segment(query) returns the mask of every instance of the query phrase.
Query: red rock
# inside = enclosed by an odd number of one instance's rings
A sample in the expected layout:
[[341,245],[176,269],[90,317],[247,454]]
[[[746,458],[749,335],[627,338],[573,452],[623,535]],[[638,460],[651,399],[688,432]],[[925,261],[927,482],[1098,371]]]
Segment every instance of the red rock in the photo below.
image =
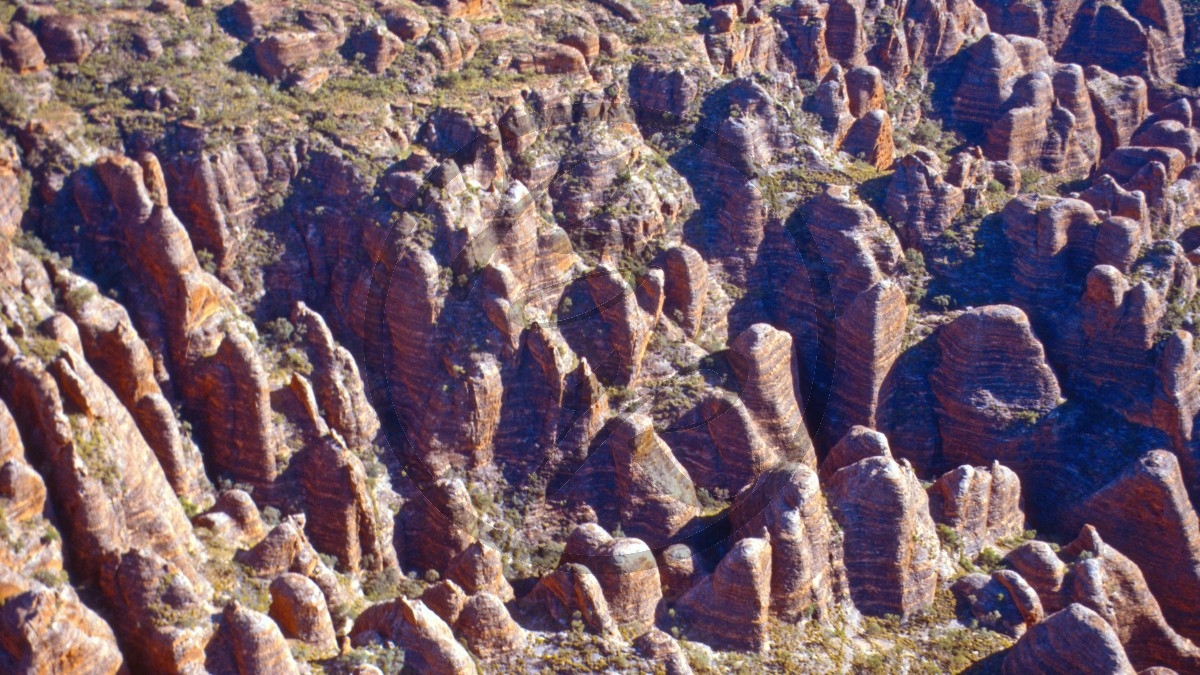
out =
[[387,4],[382,7],[380,11],[387,24],[388,29],[403,40],[411,42],[415,42],[427,35],[430,29],[428,22],[415,7],[398,4]]
[[299,673],[299,669],[278,626],[265,615],[241,606],[235,602],[225,607],[223,631],[227,634],[233,658],[239,675],[249,675],[257,673],[277,673],[287,675]]
[[128,671],[118,647],[112,629],[96,614],[81,603],[72,588],[54,590],[36,587],[13,595],[5,594],[0,609],[0,666],[13,673],[58,673],[74,675],[111,675]]
[[765,528],[770,536],[772,559],[770,610],[773,615],[791,623],[809,615],[820,621],[834,614],[838,606],[848,600],[842,546],[816,476],[808,467],[798,464],[783,464],[760,477],[756,482],[737,495],[730,513],[730,521],[735,537],[756,535]]
[[563,552],[560,564],[577,563],[585,565],[598,579],[613,618],[619,626],[637,635],[643,634],[653,625],[662,593],[658,567],[652,552],[645,542],[632,538],[614,539],[598,525],[590,524],[576,527],[569,537]]
[[929,488],[931,516],[936,523],[945,525],[957,533],[962,546],[961,553],[972,559],[986,548],[1002,540],[1020,536],[1024,530],[1024,514],[1022,510],[1021,486],[1015,473],[994,461],[990,468],[962,466],[943,475]]
[[851,597],[859,610],[868,614],[891,613],[905,617],[929,605],[932,601],[937,579],[936,563],[939,550],[933,522],[928,513],[928,499],[908,464],[898,464],[890,457],[871,457],[839,470],[829,482],[828,495],[833,515],[845,533],[845,562]]
[[140,668],[162,673],[188,673],[204,666],[206,646],[213,632],[209,608],[188,579],[179,568],[151,551],[135,549],[106,559],[98,583],[109,604],[115,610],[117,631],[124,643],[132,647],[131,660]]
[[316,584],[306,577],[291,572],[277,577],[270,585],[271,600],[270,615],[288,637],[299,640],[313,648],[315,658],[328,658],[338,653],[334,629],[325,598]]
[[1140,569],[1150,590],[1158,601],[1168,622],[1183,636],[1194,639],[1200,634],[1196,614],[1190,609],[1196,606],[1200,592],[1200,524],[1187,496],[1176,457],[1164,451],[1149,452],[1114,481],[1079,506],[1080,521],[1092,524],[1107,543],[1129,557]]
[[480,44],[479,38],[474,34],[471,24],[463,20],[459,20],[442,25],[433,37],[427,37],[422,46],[433,54],[443,72],[455,72],[461,70],[464,65],[472,60]]
[[580,52],[583,56],[586,62],[590,64],[597,58],[601,50],[600,38],[596,33],[583,29],[578,29],[571,32],[560,40],[560,43],[573,48]]
[[375,26],[360,34],[355,43],[356,48],[364,55],[363,63],[368,70],[375,74],[380,74],[386,71],[404,49],[404,44],[402,40],[384,26]]
[[755,324],[734,339],[730,346],[730,362],[741,386],[741,401],[757,423],[765,440],[773,445],[777,454],[812,466],[816,464],[815,454],[796,399],[796,377],[791,336],[766,324]]
[[652,419],[644,415],[634,414],[617,419],[608,440],[616,470],[616,487],[620,504],[620,517],[624,529],[655,547],[663,546],[682,533],[698,513],[699,508],[693,485],[686,471],[678,462],[669,448],[654,431]]
[[634,642],[634,646],[647,658],[654,662],[663,666],[667,675],[692,675],[693,671],[680,645],[676,640],[660,630],[654,629],[638,638]]
[[1010,651],[1002,663],[1004,675],[1098,673],[1117,675],[1133,675],[1134,671],[1112,628],[1094,612],[1078,604],[1072,604],[1029,630]]
[[540,579],[532,594],[559,624],[567,625],[577,611],[586,626],[598,634],[611,637],[619,634],[597,577],[582,564],[567,563],[559,566],[558,570]]
[[391,601],[371,606],[361,614],[355,622],[351,635],[356,644],[369,633],[373,632],[397,643],[405,649],[407,657],[412,659],[411,666],[423,672],[439,675],[474,675],[477,671],[470,655],[464,647],[457,642],[449,626],[420,600],[411,601],[400,597]]
[[878,68],[869,66],[849,69],[845,75],[848,104],[851,114],[856,118],[861,118],[868,112],[885,109],[885,94],[883,77]]
[[1057,405],[1061,394],[1055,375],[1046,363],[1044,350],[1036,338],[1024,313],[1013,306],[997,305],[968,311],[944,327],[937,338],[942,359],[929,378],[937,399],[944,454],[950,462],[985,463],[996,460],[1020,473],[1035,461],[1028,448],[1029,424],[1022,420],[1043,416]]
[[978,573],[969,574],[958,580],[950,589],[957,597],[968,605],[974,621],[987,629],[1017,637],[1023,635],[1027,628],[1044,619],[1044,614],[1038,596],[1019,574],[1010,570],[999,570],[989,577]]
[[22,23],[13,22],[7,32],[0,34],[0,53],[6,66],[19,74],[25,74],[35,72],[43,68],[46,60],[46,56],[32,31]]
[[1007,554],[1004,559],[1007,565],[1024,578],[1037,593],[1045,610],[1051,613],[1061,610],[1065,604],[1063,597],[1063,582],[1068,569],[1048,543],[1034,540],[1023,544]]
[[668,249],[665,258],[665,297],[664,310],[669,318],[677,322],[686,334],[693,338],[698,335],[702,327],[703,313],[709,285],[709,277],[708,266],[698,252],[684,244]]
[[689,622],[689,630],[701,640],[720,647],[751,651],[762,651],[767,645],[767,624],[770,598],[771,560],[771,546],[765,539],[747,538],[739,541],[721,561],[714,573],[702,581],[680,600],[677,607],[685,612]]
[[277,82],[301,77],[304,70],[323,55],[330,53],[339,48],[345,40],[346,36],[344,32],[321,32],[308,31],[304,32],[275,33],[255,40],[252,47],[256,65],[267,78]]
[[465,638],[471,650],[482,658],[487,659],[524,648],[526,641],[525,631],[512,619],[502,601],[491,593],[481,592],[471,597],[467,600],[455,625]]
[[617,271],[607,266],[602,266],[587,276],[587,285],[593,302],[605,324],[609,326],[611,347],[616,353],[619,364],[618,383],[627,386],[637,381],[641,369],[642,361],[653,327],[651,319],[638,306],[635,295]]
[[889,186],[885,206],[887,214],[898,226],[901,239],[906,246],[923,251],[927,250],[950,225],[964,205],[963,191],[943,179],[940,162],[934,153],[923,150],[919,150],[902,158],[897,164]]
[[514,597],[513,589],[503,574],[503,564],[500,552],[494,548],[481,542],[475,542],[450,563],[444,574],[446,578],[458,584],[466,593],[471,595],[483,592],[489,593],[503,602],[511,601]]
[[45,53],[47,62],[51,64],[68,63],[81,63],[92,53],[96,45],[91,33],[92,27],[84,17],[59,14],[43,17],[38,23],[38,40]]
[[431,569],[442,570],[457,556],[468,549],[475,539],[474,535],[478,527],[478,517],[465,486],[461,480],[442,479],[426,490],[405,528],[405,565],[414,565],[421,569]]
[[1092,98],[1102,145],[1100,150],[1102,158],[1115,149],[1129,143],[1135,131],[1147,116],[1147,85],[1141,78],[1134,76],[1119,77],[1096,66],[1089,66],[1086,70],[1087,86]]
[[851,125],[841,147],[845,152],[862,157],[865,162],[881,170],[890,169],[894,161],[894,145],[891,119],[885,110],[871,110]]
[[1135,74],[1151,79],[1172,80],[1184,59],[1184,34],[1183,15],[1178,2],[1147,2],[1126,8],[1122,6],[1088,3],[1082,5],[1070,33],[1059,54],[1060,60],[1102,66],[1120,75]]
[[1131,662],[1135,667],[1143,668],[1155,665],[1164,665],[1183,672],[1191,672],[1200,668],[1200,651],[1191,641],[1181,637],[1168,625],[1148,587],[1141,572],[1134,563],[1115,549],[1103,543],[1095,530],[1086,525],[1080,535],[1064,552],[1079,557],[1064,582],[1064,592],[1070,600],[1091,609],[1102,617],[1113,627]]

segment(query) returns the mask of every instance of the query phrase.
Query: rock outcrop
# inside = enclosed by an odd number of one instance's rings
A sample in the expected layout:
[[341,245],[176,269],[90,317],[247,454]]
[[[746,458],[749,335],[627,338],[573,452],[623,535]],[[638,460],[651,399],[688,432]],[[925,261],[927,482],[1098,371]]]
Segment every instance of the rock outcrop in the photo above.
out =
[[1079,604],[1072,604],[1031,628],[1017,643],[1004,659],[1002,671],[1006,675],[1033,673],[1108,673],[1114,675],[1133,675],[1134,671],[1113,629],[1096,613]]
[[935,523],[948,527],[957,534],[963,555],[973,558],[986,548],[1001,540],[1020,536],[1024,531],[1024,514],[1022,509],[1021,486],[1016,474],[994,461],[990,468],[962,466],[943,475],[928,489],[931,515]]
[[769,536],[772,561],[770,580],[770,612],[785,621],[794,621],[807,615],[821,620],[848,598],[843,561],[842,542],[815,474],[806,465],[787,463],[778,466],[759,477],[757,481],[736,496],[729,518],[736,537],[753,535],[765,528]]
[[1144,456],[1119,477],[1079,506],[1079,521],[1092,524],[1107,544],[1126,555],[1140,569],[1150,590],[1158,601],[1168,622],[1185,637],[1195,640],[1199,635],[1195,614],[1188,609],[1197,603],[1196,595],[1200,592],[1200,523],[1186,493],[1176,457],[1164,451],[1153,451]]
[[1058,404],[1061,393],[1056,377],[1047,364],[1044,349],[1034,334],[1026,315],[1014,306],[997,305],[967,311],[942,328],[938,336],[940,359],[929,378],[938,404],[937,412],[944,455],[951,462],[982,464],[998,461],[1020,474],[1037,460],[1032,453],[1029,439],[1031,427]]
[[1131,663],[1138,668],[1165,666],[1180,672],[1189,672],[1200,668],[1200,651],[1191,641],[1181,637],[1166,622],[1138,567],[1120,552],[1104,543],[1093,527],[1085,526],[1079,537],[1064,551],[1077,557],[1078,561],[1064,580],[1063,592],[1069,599],[1090,609],[1102,617],[1113,627]]
[[687,612],[691,628],[707,642],[737,649],[760,652],[768,644],[766,631],[771,592],[772,560],[771,545],[765,539],[747,538],[741,540],[724,556],[714,572],[680,599],[678,606]]
[[844,534],[846,576],[855,606],[864,613],[873,615],[892,614],[907,616],[922,609],[932,603],[937,581],[938,538],[930,515],[928,498],[907,462],[898,463],[889,455],[865,458],[838,470],[828,482],[828,496],[833,515]]

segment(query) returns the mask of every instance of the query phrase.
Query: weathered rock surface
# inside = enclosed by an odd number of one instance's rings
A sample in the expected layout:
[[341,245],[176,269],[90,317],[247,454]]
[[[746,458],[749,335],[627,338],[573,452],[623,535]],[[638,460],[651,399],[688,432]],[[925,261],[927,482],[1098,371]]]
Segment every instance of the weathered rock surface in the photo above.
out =
[[636,414],[620,418],[615,423],[607,440],[616,470],[616,488],[620,504],[620,516],[624,529],[656,548],[665,545],[682,532],[697,514],[699,506],[694,487],[686,471],[653,428],[653,421],[648,416]]
[[968,574],[954,583],[951,589],[961,602],[965,602],[974,621],[995,631],[1019,637],[1045,617],[1044,612],[1038,595],[1020,575],[1010,570],[1000,570],[989,576],[977,573]]
[[757,423],[765,441],[774,445],[776,453],[780,456],[815,466],[816,456],[801,414],[796,395],[796,369],[792,349],[792,339],[788,334],[765,324],[756,324],[734,339],[730,346],[730,362],[741,386],[740,400]]
[[1190,672],[1200,667],[1200,651],[1191,641],[1181,637],[1166,622],[1138,567],[1120,552],[1104,543],[1093,527],[1087,525],[1078,537],[1065,551],[1080,558],[1064,580],[1064,593],[1069,599],[1094,611],[1112,625],[1132,664],[1138,668],[1165,666],[1181,672]]
[[844,532],[846,573],[853,602],[862,613],[877,615],[889,613],[907,617],[932,603],[937,581],[938,540],[929,511],[928,498],[908,463],[899,464],[889,455],[866,458],[839,470],[828,482],[828,496],[833,515]]
[[619,625],[639,636],[653,625],[662,593],[658,567],[651,550],[643,541],[631,538],[614,539],[597,524],[577,526],[567,540],[560,564],[578,563],[587,567],[597,577],[613,618]]
[[794,621],[801,617],[812,616],[819,620],[833,612],[836,606],[848,599],[843,559],[842,542],[815,474],[805,465],[786,462],[759,477],[757,481],[736,496],[730,517],[736,537],[751,536],[765,528],[769,536],[772,561],[770,580],[770,612],[785,621]]
[[1081,605],[1072,604],[1031,628],[1017,643],[1004,659],[1003,668],[1004,675],[1015,675],[1019,673],[1106,673],[1114,675],[1132,675],[1135,671],[1127,658],[1113,629],[1097,614]]
[[1196,616],[1189,608],[1194,607],[1200,586],[1197,576],[1200,570],[1200,525],[1184,488],[1178,462],[1174,456],[1164,451],[1153,451],[1144,456],[1114,481],[1079,506],[1080,522],[1091,523],[1107,544],[1128,556],[1144,576],[1148,587],[1158,601],[1167,620],[1183,636],[1194,640],[1198,634]]
[[334,629],[325,598],[320,589],[312,580],[298,574],[288,573],[275,578],[270,587],[271,599],[270,616],[278,624],[287,637],[299,640],[310,646],[320,655],[326,657],[334,655],[338,651]]
[[420,600],[410,601],[402,597],[391,601],[371,606],[356,619],[351,635],[356,644],[370,633],[382,636],[402,646],[415,662],[414,667],[439,675],[470,675],[477,672],[473,660],[465,648],[455,640],[453,633],[448,625]]
[[747,538],[739,541],[722,559],[716,570],[680,599],[678,606],[687,612],[691,628],[707,642],[742,650],[757,651],[764,649],[767,643],[766,627],[771,593],[772,557],[771,545],[765,539]]
[[990,468],[962,466],[941,476],[928,490],[931,516],[935,523],[946,526],[956,532],[964,555],[973,558],[985,548],[1001,540],[1020,536],[1024,530],[1024,514],[1022,509],[1021,486],[1017,475],[997,462],[993,462]]
[[998,461],[1020,473],[1036,459],[1029,453],[1029,428],[1058,404],[1061,393],[1056,377],[1047,364],[1043,347],[1034,335],[1026,315],[1016,307],[1000,305],[966,311],[939,331],[940,360],[929,378],[939,405],[937,410],[945,456],[949,461],[982,464]]
[[471,650],[476,654],[485,659],[523,648],[526,641],[525,632],[511,617],[500,598],[486,592],[481,592],[470,597],[464,605],[455,625],[466,639]]

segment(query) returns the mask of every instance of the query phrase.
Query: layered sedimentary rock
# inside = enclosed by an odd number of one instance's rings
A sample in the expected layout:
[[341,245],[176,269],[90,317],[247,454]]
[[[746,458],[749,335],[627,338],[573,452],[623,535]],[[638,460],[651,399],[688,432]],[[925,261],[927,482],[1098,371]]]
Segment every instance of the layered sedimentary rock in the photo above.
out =
[[237,673],[241,675],[268,672],[289,675],[299,673],[299,669],[292,655],[287,642],[276,623],[263,614],[242,606],[235,602],[227,606],[223,612],[224,624],[221,630]]
[[486,591],[471,596],[464,605],[455,626],[465,637],[471,650],[476,654],[485,659],[516,650],[524,647],[526,639],[525,632],[511,617],[500,599]]
[[1020,473],[1034,461],[1029,450],[1029,428],[1058,404],[1060,390],[1054,374],[1046,363],[1044,350],[1035,336],[1024,313],[1014,306],[997,305],[967,311],[942,328],[937,339],[941,358],[929,378],[938,403],[937,411],[945,456],[949,461],[982,464],[997,460]]
[[1194,611],[1200,586],[1200,525],[1187,495],[1176,458],[1166,451],[1152,451],[1141,458],[1123,474],[1079,506],[1078,520],[1093,525],[1105,542],[1130,558],[1140,569],[1150,590],[1158,601],[1168,622],[1185,637],[1195,640],[1200,635]]
[[304,491],[308,517],[306,532],[316,549],[334,555],[344,569],[355,571],[363,567],[377,570],[394,563],[394,555],[379,519],[374,498],[367,485],[367,477],[361,461],[334,437],[326,436],[315,443],[296,459]]
[[627,385],[636,381],[641,369],[641,363],[651,334],[653,318],[646,315],[638,305],[634,292],[614,269],[601,267],[587,277],[587,284],[592,300],[608,330],[610,347],[617,360],[616,382]]
[[1003,668],[1005,675],[1032,673],[1108,673],[1114,675],[1131,675],[1135,672],[1112,628],[1096,613],[1079,604],[1072,604],[1031,628],[1017,643],[1004,659]]
[[889,184],[885,207],[887,214],[898,225],[902,242],[907,246],[926,251],[949,226],[964,204],[963,190],[944,180],[940,161],[934,153],[924,150],[919,150],[901,158]]
[[970,130],[980,130],[984,137],[983,149],[990,159],[1010,161],[1019,166],[1085,176],[1098,162],[1102,148],[1083,70],[1077,65],[1057,65],[1049,59],[1044,44],[1035,39],[991,33],[970,48],[967,68],[953,102],[954,117]]
[[1191,641],[1179,636],[1162,615],[1159,604],[1151,593],[1140,570],[1131,560],[1103,542],[1094,528],[1086,525],[1080,535],[1064,552],[1080,557],[1064,581],[1063,592],[1069,599],[1094,611],[1111,624],[1134,667],[1167,666],[1179,672],[1191,672],[1200,668],[1200,651]]
[[687,612],[691,628],[708,642],[736,649],[759,651],[766,647],[766,627],[771,593],[772,557],[771,544],[764,539],[748,538],[739,541],[723,558],[713,573],[685,595],[677,604]]
[[1087,87],[1095,104],[1097,128],[1100,133],[1102,157],[1121,146],[1129,144],[1133,134],[1148,114],[1148,97],[1146,83],[1142,78],[1130,75],[1120,77],[1097,66],[1089,66],[1086,70]]
[[770,612],[785,621],[794,621],[807,615],[820,619],[829,615],[837,605],[847,599],[842,543],[814,472],[805,465],[789,463],[775,467],[737,495],[730,516],[736,537],[751,536],[765,528],[769,535],[772,563],[770,579]]
[[[112,630],[104,620],[80,602],[74,591],[69,588],[54,590],[38,585],[23,591],[3,594],[0,616],[0,665],[9,673],[62,673],[96,675],[111,675],[127,671]],[[3,583],[5,590],[9,590],[9,584]]]
[[845,152],[861,157],[865,162],[881,170],[889,169],[893,165],[895,151],[891,118],[885,110],[874,109],[867,112],[850,126],[841,147]]
[[705,428],[717,451],[711,470],[713,474],[712,482],[734,494],[781,460],[776,447],[764,438],[759,424],[741,399],[728,394],[716,394],[703,400],[700,409]]
[[20,74],[24,74],[40,70],[46,62],[46,56],[33,31],[20,22],[13,22],[7,31],[0,34],[0,54],[3,58],[5,65]]
[[703,258],[692,248],[685,246],[677,246],[668,250],[665,256],[665,299],[664,308],[665,315],[675,321],[690,336],[695,337],[700,330],[709,282],[708,267]]
[[1166,2],[1127,7],[1093,2],[1087,2],[1082,4],[1073,26],[1059,53],[1059,58],[1064,61],[1099,65],[1120,75],[1134,74],[1153,79],[1172,80],[1184,60],[1184,29],[1182,12],[1178,3]]
[[1025,579],[1038,595],[1043,606],[1049,614],[1064,608],[1063,585],[1068,568],[1049,544],[1041,541],[1030,541],[1014,549],[1005,556],[1006,564]]
[[929,512],[928,498],[908,463],[898,464],[890,455],[866,458],[839,470],[828,482],[828,496],[833,515],[844,532],[846,573],[852,598],[857,608],[864,613],[880,615],[887,613],[905,616],[921,610],[932,602],[937,580],[938,539]]
[[151,290],[165,318],[165,333],[172,360],[186,375],[180,389],[189,410],[200,422],[201,438],[212,447],[210,461],[234,478],[260,484],[274,479],[277,472],[274,434],[265,373],[249,341],[232,322],[227,322],[233,304],[228,290],[210,274],[201,269],[187,233],[169,207],[165,186],[157,160],[150,154],[142,158],[146,168],[123,156],[105,157],[96,167],[117,211],[123,253],[138,272],[139,281]]
[[929,488],[930,512],[935,523],[946,525],[958,534],[963,554],[972,558],[984,549],[1000,540],[1019,536],[1024,530],[1024,514],[1022,510],[1021,487],[1017,475],[996,461],[989,467],[962,466],[943,475]]
[[125,643],[138,645],[134,662],[138,667],[165,673],[187,673],[203,667],[206,659],[205,648],[213,632],[208,607],[193,585],[177,566],[150,551],[135,549],[119,555],[109,555],[101,571],[100,586],[118,613],[117,631]]
[[757,423],[765,441],[773,444],[777,453],[781,456],[815,466],[816,459],[811,440],[804,425],[796,395],[796,372],[792,349],[792,340],[789,335],[766,324],[755,324],[731,342],[729,359],[741,386],[740,400]]
[[541,602],[551,617],[565,625],[577,612],[588,628],[601,635],[612,636],[618,634],[617,626],[609,610],[607,601],[597,578],[587,567],[576,563],[568,563],[562,565],[552,573],[542,578],[533,592],[533,597]]
[[828,361],[833,371],[830,403],[822,429],[823,440],[829,447],[855,424],[874,426],[882,382],[899,352],[899,346],[907,311],[902,290],[886,277],[895,271],[900,257],[900,244],[894,233],[880,220],[869,206],[855,199],[844,186],[833,186],[818,194],[812,203],[813,217],[809,225],[832,287],[832,306],[833,328],[822,340],[822,360]]
[[314,390],[325,419],[342,437],[350,448],[369,447],[381,425],[377,414],[366,397],[364,384],[357,365],[351,353],[336,342],[322,317],[303,303],[298,303],[292,314],[292,322],[298,326],[303,326],[305,342],[312,356]]
[[481,542],[475,542],[452,561],[445,571],[446,578],[455,582],[468,594],[487,592],[505,602],[511,601],[514,597],[514,591],[503,575],[503,563],[501,554],[496,549]]
[[692,675],[693,671],[682,648],[676,640],[660,630],[655,629],[634,640],[634,646],[646,657],[663,666],[667,675]]
[[277,577],[270,585],[271,600],[270,615],[287,637],[299,640],[310,646],[320,655],[332,655],[337,653],[336,637],[326,601],[319,587],[311,580],[298,574],[290,573]]
[[87,20],[83,16],[61,14],[44,17],[37,23],[38,40],[46,54],[47,62],[52,64],[67,63],[80,63],[88,57],[96,47],[95,41],[89,29]]
[[627,538],[615,539],[596,524],[577,526],[569,537],[562,555],[561,564],[578,563],[587,567],[598,579],[613,618],[619,625],[639,636],[653,625],[658,605],[663,596],[657,564],[649,547],[639,539]]
[[823,481],[828,481],[838,470],[864,459],[871,457],[889,457],[891,453],[887,438],[881,433],[860,425],[856,425],[836,443],[820,466],[819,475]]
[[622,524],[625,530],[656,548],[664,545],[680,534],[698,512],[698,503],[693,485],[686,471],[668,447],[653,429],[653,421],[647,415],[633,414],[617,420],[607,441],[616,470],[616,487]]
[[1045,616],[1039,597],[1030,585],[1018,574],[1010,570],[1000,570],[989,576],[977,573],[968,574],[956,582],[951,588],[958,599],[966,604],[974,621],[995,631],[1019,637],[1030,627],[1042,620]]
[[427,672],[439,675],[470,675],[477,672],[474,663],[466,649],[456,641],[450,627],[420,600],[410,601],[402,597],[394,600],[369,607],[356,620],[351,635],[356,644],[368,640],[368,635],[372,633],[393,641],[405,648],[406,654],[415,661],[413,666]]
[[133,416],[140,432],[152,449],[175,492],[195,504],[205,502],[204,493],[208,488],[200,456],[194,445],[183,441],[178,422],[155,376],[153,358],[150,351],[135,329],[127,312],[120,304],[100,294],[96,286],[65,271],[59,271],[55,282],[68,299],[66,309],[78,329],[85,356]]
[[405,527],[405,562],[427,569],[444,569],[450,561],[463,552],[473,543],[478,527],[478,517],[465,486],[460,479],[439,481],[423,493]]

